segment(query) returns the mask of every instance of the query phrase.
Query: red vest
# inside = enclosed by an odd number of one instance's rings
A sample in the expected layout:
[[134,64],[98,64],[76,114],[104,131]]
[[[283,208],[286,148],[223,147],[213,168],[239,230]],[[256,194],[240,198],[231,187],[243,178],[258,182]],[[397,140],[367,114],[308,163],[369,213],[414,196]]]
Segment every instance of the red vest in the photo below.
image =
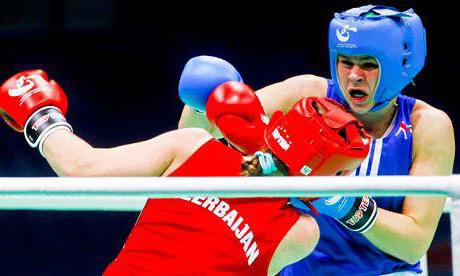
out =
[[[285,235],[300,216],[293,208],[287,207],[288,198],[255,198],[237,199],[195,196],[173,199],[149,199],[119,255],[105,271],[105,275],[266,275],[273,253]],[[242,154],[213,139],[202,146],[179,168],[170,176],[240,176],[242,160]]]

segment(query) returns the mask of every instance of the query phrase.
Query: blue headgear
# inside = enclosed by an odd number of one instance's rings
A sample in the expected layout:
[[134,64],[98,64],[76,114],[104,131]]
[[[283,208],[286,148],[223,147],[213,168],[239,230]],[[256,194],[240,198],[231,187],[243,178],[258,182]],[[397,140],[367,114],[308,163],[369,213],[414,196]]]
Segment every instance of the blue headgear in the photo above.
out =
[[[421,21],[411,8],[403,13],[391,7],[369,5],[351,9],[341,13],[336,13],[330,24],[329,31],[329,45],[331,74],[337,90],[340,91],[337,75],[337,60],[339,54],[350,56],[364,55],[373,57],[379,62],[380,76],[374,96],[375,105],[371,111],[376,111],[386,106],[392,99],[398,95],[405,86],[411,82],[424,65],[426,53],[426,44],[425,31]],[[345,98],[339,92],[342,103],[346,104]]]

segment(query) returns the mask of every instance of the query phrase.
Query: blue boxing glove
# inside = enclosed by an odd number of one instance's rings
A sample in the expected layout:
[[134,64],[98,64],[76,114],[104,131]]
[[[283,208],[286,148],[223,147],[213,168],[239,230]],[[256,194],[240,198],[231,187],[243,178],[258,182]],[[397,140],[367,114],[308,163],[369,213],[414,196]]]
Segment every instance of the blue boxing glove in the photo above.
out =
[[333,197],[324,197],[311,201],[307,204],[298,198],[291,198],[290,201],[291,205],[302,212],[312,209],[307,205],[311,205],[314,207],[318,213],[334,218],[347,228],[352,231],[363,233],[371,228],[376,219],[378,207],[373,198],[367,196],[359,197],[331,196]]
[[208,56],[198,56],[189,60],[186,64],[181,75],[179,83],[179,97],[186,105],[200,112],[205,112],[207,99],[214,89],[221,84],[228,81],[234,81],[243,82],[241,75],[238,72],[231,64],[224,60],[216,57]]

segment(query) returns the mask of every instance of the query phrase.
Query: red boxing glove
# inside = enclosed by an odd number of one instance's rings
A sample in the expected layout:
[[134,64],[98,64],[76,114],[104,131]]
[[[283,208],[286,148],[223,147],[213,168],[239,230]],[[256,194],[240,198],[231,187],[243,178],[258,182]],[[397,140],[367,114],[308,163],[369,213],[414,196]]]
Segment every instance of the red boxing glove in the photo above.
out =
[[4,82],[0,88],[0,115],[11,127],[20,132],[24,131],[25,138],[30,145],[35,148],[39,146],[41,153],[41,147],[45,138],[54,130],[64,127],[72,131],[71,127],[67,122],[63,114],[67,113],[68,102],[65,94],[60,86],[52,80],[48,80],[47,74],[41,70],[29,70],[18,73]]
[[251,154],[265,147],[264,132],[266,125],[263,118],[266,118],[263,108],[258,98],[252,89],[248,86],[240,82],[230,81],[222,84],[215,88],[207,100],[206,109],[206,114],[210,122],[214,123],[220,130],[227,140],[246,154]]

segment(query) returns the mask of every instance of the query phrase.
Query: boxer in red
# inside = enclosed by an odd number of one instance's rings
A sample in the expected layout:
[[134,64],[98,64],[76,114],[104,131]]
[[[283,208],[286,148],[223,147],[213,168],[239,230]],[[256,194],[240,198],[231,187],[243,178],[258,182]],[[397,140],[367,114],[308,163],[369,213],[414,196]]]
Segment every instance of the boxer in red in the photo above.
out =
[[[249,87],[241,83],[228,82],[217,87],[207,105],[207,113],[211,121],[215,122],[230,141],[236,145],[240,151],[225,146],[200,129],[187,129],[171,131],[146,141],[108,149],[96,149],[72,133],[72,129],[64,117],[67,110],[67,100],[63,90],[41,70],[21,72],[8,80],[0,87],[0,113],[10,126],[19,131],[24,131],[26,139],[32,147],[37,147],[59,176],[224,176],[287,175],[328,175],[345,174],[359,164],[366,156],[369,148],[368,137],[360,124],[339,105],[329,100],[315,98],[301,99],[286,115],[280,112],[273,115],[268,125],[262,122],[260,103],[254,102],[257,98]],[[317,224],[313,218],[299,213],[288,205],[289,198],[256,198],[238,199],[196,196],[171,199],[152,199],[148,201],[119,255],[107,268],[103,275],[274,275],[285,266],[303,258],[314,248],[319,236]],[[256,151],[254,156],[245,156],[242,152]],[[251,130],[251,135],[239,132]]]

